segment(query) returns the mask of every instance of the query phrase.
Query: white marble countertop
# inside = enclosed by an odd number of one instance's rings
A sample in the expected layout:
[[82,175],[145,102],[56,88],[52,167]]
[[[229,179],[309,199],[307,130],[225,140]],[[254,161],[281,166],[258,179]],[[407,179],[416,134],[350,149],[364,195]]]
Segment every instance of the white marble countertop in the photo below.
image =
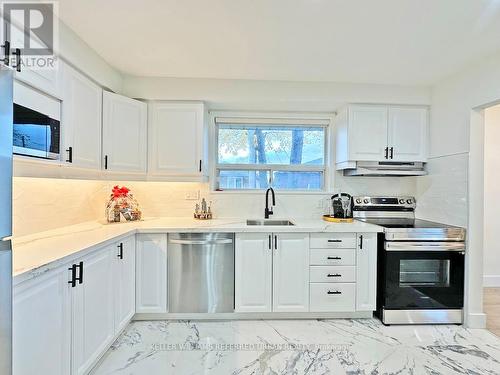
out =
[[328,223],[320,219],[291,219],[295,226],[247,226],[246,219],[236,218],[216,219],[205,221],[196,220],[192,218],[166,217],[162,218],[146,218],[144,221],[112,224],[107,224],[100,222],[87,222],[27,236],[12,239],[13,245],[13,267],[14,285],[27,279],[32,278],[59,266],[72,261],[86,253],[116,242],[125,237],[139,233],[199,232],[300,232],[317,233],[340,232],[382,232],[382,228],[376,225],[355,221],[351,223]]

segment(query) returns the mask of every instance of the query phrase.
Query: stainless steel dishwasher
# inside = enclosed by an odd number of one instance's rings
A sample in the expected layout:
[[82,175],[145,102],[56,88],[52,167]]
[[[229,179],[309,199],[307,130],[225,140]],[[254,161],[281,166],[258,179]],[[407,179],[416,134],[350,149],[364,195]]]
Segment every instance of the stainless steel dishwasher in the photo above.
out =
[[170,313],[211,313],[234,312],[234,233],[175,233],[169,235],[168,254],[168,297]]

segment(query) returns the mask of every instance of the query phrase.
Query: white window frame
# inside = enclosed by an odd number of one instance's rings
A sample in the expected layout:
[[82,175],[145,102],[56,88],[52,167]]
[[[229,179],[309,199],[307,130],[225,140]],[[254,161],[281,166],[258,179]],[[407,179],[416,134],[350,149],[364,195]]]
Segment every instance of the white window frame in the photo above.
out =
[[[333,143],[331,138],[333,135],[332,126],[335,113],[274,113],[264,112],[260,113],[252,112],[240,112],[210,111],[210,125],[209,148],[211,191],[215,193],[256,193],[260,194],[265,189],[231,189],[220,191],[216,190],[218,187],[218,170],[257,170],[270,171],[271,187],[272,185],[272,173],[277,170],[282,171],[286,171],[323,172],[323,185],[321,189],[313,190],[288,189],[280,190],[280,194],[324,194],[329,191],[331,186],[333,186],[332,175],[332,151],[331,146]],[[310,165],[291,165],[269,164],[262,165],[236,164],[218,164],[218,123],[244,124],[261,125],[267,127],[277,124],[275,126],[292,125],[307,127],[324,127],[325,131],[324,140],[325,143],[324,148],[324,165],[320,166]]]

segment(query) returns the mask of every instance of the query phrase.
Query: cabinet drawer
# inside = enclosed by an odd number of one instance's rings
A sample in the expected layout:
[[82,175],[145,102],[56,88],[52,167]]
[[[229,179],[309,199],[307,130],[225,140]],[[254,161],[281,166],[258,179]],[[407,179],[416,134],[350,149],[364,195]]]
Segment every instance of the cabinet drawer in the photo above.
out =
[[356,233],[319,233],[317,234],[311,234],[310,239],[310,247],[313,248],[323,249],[334,248],[350,248],[354,249],[356,246]]
[[310,266],[310,282],[334,283],[343,282],[343,283],[356,281],[356,270],[355,266]]
[[310,312],[342,312],[355,311],[355,283],[310,283]]
[[354,266],[356,257],[354,249],[310,249],[310,265],[322,265],[345,266]]

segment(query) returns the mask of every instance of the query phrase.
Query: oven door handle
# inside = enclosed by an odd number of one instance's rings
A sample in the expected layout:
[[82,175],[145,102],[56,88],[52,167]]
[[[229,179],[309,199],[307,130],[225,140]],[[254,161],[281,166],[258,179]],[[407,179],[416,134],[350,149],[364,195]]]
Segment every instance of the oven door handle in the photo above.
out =
[[466,248],[465,243],[461,242],[396,242],[386,241],[384,247],[386,251],[438,251],[436,252],[445,251],[464,252]]

